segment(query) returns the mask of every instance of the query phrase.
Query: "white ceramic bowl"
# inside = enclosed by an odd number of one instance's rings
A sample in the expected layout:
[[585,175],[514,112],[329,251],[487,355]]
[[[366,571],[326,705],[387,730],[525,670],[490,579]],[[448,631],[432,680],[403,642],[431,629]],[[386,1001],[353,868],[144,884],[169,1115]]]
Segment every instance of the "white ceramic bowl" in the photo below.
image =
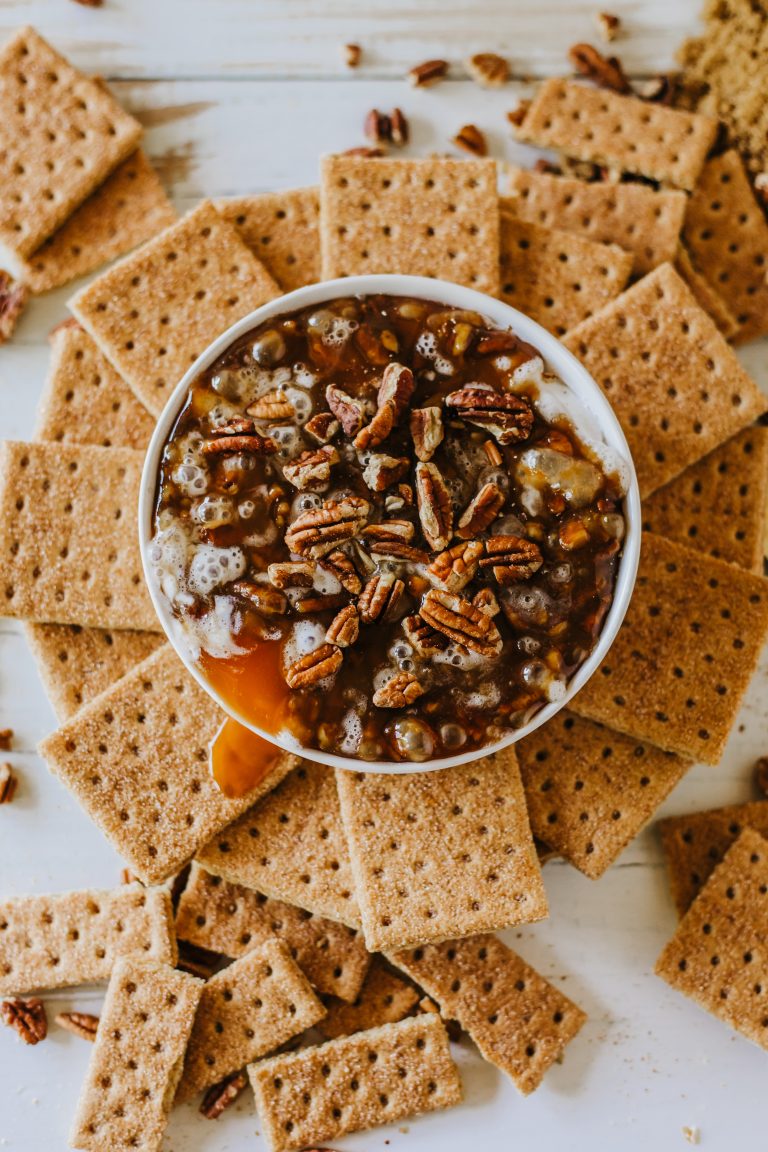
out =
[[[459,285],[429,278],[390,274],[378,274],[328,281],[302,288],[274,300],[248,314],[216,339],[187,371],[171,395],[157,423],[144,463],[139,506],[139,535],[144,572],[161,625],[190,672],[229,715],[274,744],[294,752],[304,752],[309,759],[336,767],[361,771],[398,774],[434,770],[469,762],[508,746],[533,732],[569,703],[603,661],[621,625],[633,591],[639,557],[641,526],[639,490],[628,446],[613,410],[590,374],[560,342],[531,318],[495,298]],[[367,761],[299,747],[294,741],[269,734],[240,715],[206,680],[197,664],[176,644],[169,606],[157,587],[149,560],[149,548],[153,532],[153,514],[159,466],[165,444],[195,378],[240,337],[263,322],[286,313],[342,297],[380,293],[438,301],[448,307],[477,311],[501,329],[510,329],[540,352],[546,365],[570,389],[587,415],[592,435],[596,433],[627,465],[628,485],[624,508],[626,531],[613,601],[594,650],[569,681],[563,699],[543,706],[528,723],[492,745],[444,758],[418,763]]]

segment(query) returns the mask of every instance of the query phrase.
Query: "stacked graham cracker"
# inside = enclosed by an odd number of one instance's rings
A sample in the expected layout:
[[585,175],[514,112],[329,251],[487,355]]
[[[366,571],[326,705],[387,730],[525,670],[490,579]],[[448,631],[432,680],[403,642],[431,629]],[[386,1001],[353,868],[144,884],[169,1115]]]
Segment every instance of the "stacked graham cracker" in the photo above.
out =
[[[583,1025],[584,1013],[493,933],[548,914],[534,836],[591,878],[600,877],[695,761],[718,763],[768,628],[768,594],[761,576],[768,431],[754,423],[768,407],[721,331],[747,340],[768,328],[761,287],[749,292],[768,233],[735,152],[708,159],[716,125],[705,117],[555,79],[543,86],[521,123],[524,139],[642,179],[604,183],[536,171],[515,173],[501,198],[493,161],[326,157],[318,188],[200,205],[178,223],[125,192],[151,179],[133,126],[99,86],[76,73],[28,29],[5,49],[0,70],[26,90],[2,132],[16,149],[21,101],[44,132],[50,108],[61,121],[95,116],[105,138],[57,181],[55,199],[37,212],[48,177],[19,154],[17,179],[1,197],[0,237],[15,273],[40,292],[144,243],[72,297],[73,322],[57,329],[34,442],[4,445],[0,481],[0,571],[5,615],[21,618],[61,726],[40,746],[42,755],[139,879],[123,888],[18,898],[0,903],[0,993],[12,996],[100,979],[110,983],[71,1139],[77,1148],[159,1147],[172,1103],[206,1091],[205,1114],[217,1115],[250,1078],[265,1136],[274,1152],[310,1145],[459,1102],[462,1090],[443,1021],[454,1021],[523,1094],[533,1091]],[[284,753],[260,787],[237,801],[223,796],[209,776],[207,748],[224,717],[161,639],[142,576],[133,526],[143,450],[166,398],[191,361],[228,325],[275,295],[320,279],[384,270],[457,281],[502,297],[562,337],[605,391],[626,431],[645,499],[643,556],[635,597],[611,654],[572,706],[515,748],[445,772],[384,777],[328,768]],[[659,965],[661,974],[764,1045],[765,1022],[743,975],[762,942],[765,815],[756,811],[710,815],[690,861],[680,862],[676,889],[681,910],[697,896]],[[182,970],[176,939],[213,961],[205,982]],[[715,989],[705,977],[727,960],[728,979]],[[717,860],[746,828],[711,876],[698,857]]]

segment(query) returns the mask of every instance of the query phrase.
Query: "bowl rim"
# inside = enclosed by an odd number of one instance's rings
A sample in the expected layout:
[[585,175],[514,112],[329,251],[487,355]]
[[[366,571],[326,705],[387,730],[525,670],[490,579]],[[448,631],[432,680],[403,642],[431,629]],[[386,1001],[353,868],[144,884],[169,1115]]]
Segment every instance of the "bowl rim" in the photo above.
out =
[[[190,673],[226,714],[280,749],[335,768],[384,774],[406,774],[439,770],[471,762],[505,749],[533,733],[570,703],[603,662],[621,626],[633,592],[639,562],[641,533],[641,513],[638,481],[627,441],[610,403],[586,368],[557,338],[531,318],[501,300],[465,286],[433,278],[393,273],[383,273],[346,277],[308,285],[275,298],[248,313],[213,340],[184,373],[166,401],[157,421],[145,457],[140,485],[138,517],[139,544],[145,579],[163,632]],[[164,446],[194,379],[238,338],[263,322],[295,310],[339,298],[383,294],[438,301],[447,307],[477,311],[501,327],[510,328],[539,352],[546,363],[592,415],[605,443],[619,454],[627,464],[628,482],[624,503],[626,527],[622,556],[611,605],[594,649],[569,680],[562,700],[545,704],[528,723],[495,743],[453,756],[419,762],[370,761],[300,746],[295,740],[268,733],[239,713],[208,681],[197,664],[177,641],[172,616],[158,588],[149,558],[158,470]]]

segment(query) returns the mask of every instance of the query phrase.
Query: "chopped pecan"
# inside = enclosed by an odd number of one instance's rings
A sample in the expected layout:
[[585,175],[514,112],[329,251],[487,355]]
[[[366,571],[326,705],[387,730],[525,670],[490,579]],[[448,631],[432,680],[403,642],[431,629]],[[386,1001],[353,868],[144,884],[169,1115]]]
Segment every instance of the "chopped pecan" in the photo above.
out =
[[45,1039],[47,1035],[47,1019],[45,1007],[41,999],[34,998],[3,1001],[0,1005],[0,1009],[5,1024],[15,1029],[26,1044],[34,1045]]
[[412,487],[408,484],[398,484],[396,491],[397,496],[402,499],[405,506],[411,507],[414,503],[414,495]]
[[285,672],[285,679],[291,689],[307,688],[336,673],[343,663],[343,655],[339,647],[330,643],[325,643],[312,652],[305,655],[291,665]]
[[337,501],[326,501],[321,509],[312,509],[300,515],[291,525],[285,537],[285,543],[291,552],[317,559],[337,548],[340,543],[359,535],[365,525],[370,509],[370,504],[361,498],[349,496]]
[[498,447],[493,440],[489,439],[483,443],[483,449],[490,464],[497,467],[503,463],[503,457]]
[[376,524],[368,525],[363,531],[363,535],[366,541],[372,541],[394,539],[403,542],[410,542],[414,535],[415,530],[414,526],[410,521],[393,519]]
[[580,43],[570,47],[568,54],[569,60],[577,71],[584,75],[599,86],[623,94],[628,94],[632,92],[630,83],[617,57],[606,57],[590,44]]
[[384,621],[391,620],[394,616],[405,589],[404,583],[391,573],[381,573],[372,577],[365,585],[358,601],[358,608],[362,622],[369,624],[379,620]]
[[354,595],[358,594],[362,588],[362,582],[353,561],[342,551],[338,549],[323,556],[318,562],[321,567],[332,575],[341,585],[345,590]]
[[370,447],[375,447],[381,444],[391,433],[395,424],[395,409],[393,404],[390,402],[378,408],[369,424],[362,428],[357,434],[354,440],[354,445],[358,450],[363,451]]
[[507,585],[528,579],[542,566],[543,556],[536,543],[523,537],[514,535],[496,535],[488,538],[485,542],[485,555],[480,562],[481,568],[492,568],[493,575],[499,584]]
[[99,1021],[99,1017],[91,1014],[74,1012],[66,1012],[55,1015],[55,1021],[59,1026],[83,1039],[94,1042],[96,1038]]
[[379,158],[385,154],[381,148],[375,147],[356,146],[344,150],[340,155],[363,158]]
[[460,543],[441,553],[433,560],[427,571],[433,582],[446,591],[456,593],[462,590],[474,577],[478,569],[480,557],[483,553],[483,544],[477,541],[469,541]]
[[460,128],[453,138],[453,143],[458,147],[476,156],[482,157],[486,156],[488,151],[486,138],[483,132],[475,125],[470,123],[465,125]]
[[215,429],[215,436],[203,443],[202,450],[205,455],[237,454],[241,453],[265,455],[276,453],[278,447],[270,437],[261,436],[257,431],[254,420],[238,417]]
[[506,500],[505,493],[494,482],[488,482],[480,490],[471,501],[460,517],[456,530],[456,535],[467,540],[472,539],[484,531],[498,515]]
[[255,419],[261,421],[276,422],[292,419],[295,415],[295,407],[278,388],[269,392],[251,404],[246,410],[247,414]]
[[610,42],[616,39],[619,33],[621,25],[621,21],[619,17],[611,13],[600,11],[595,14],[595,24],[602,39],[606,42]]
[[231,591],[263,615],[272,616],[286,614],[288,603],[286,597],[278,590],[265,584],[259,584],[244,580],[236,580],[231,586]]
[[491,332],[479,337],[474,347],[475,354],[482,356],[490,356],[503,355],[518,352],[520,347],[518,339],[513,333],[497,332]]
[[524,122],[530,109],[532,102],[530,99],[521,99],[515,108],[506,113],[507,121],[515,128],[519,128]]
[[215,1120],[232,1104],[247,1087],[248,1080],[245,1071],[239,1071],[228,1076],[207,1090],[200,1105],[199,1111],[206,1119]]
[[375,555],[412,562],[418,564],[425,564],[429,562],[430,554],[422,549],[402,542],[390,536],[389,538],[377,540],[369,544],[370,552]]
[[215,972],[223,958],[220,954],[194,945],[186,941],[178,940],[178,959],[176,967],[203,980],[208,980]]
[[420,655],[428,656],[443,651],[448,647],[449,641],[447,637],[427,623],[420,615],[412,615],[405,618],[402,623],[403,629],[409,642]]
[[357,640],[359,632],[359,615],[357,607],[353,604],[348,604],[339,611],[330,624],[326,633],[326,640],[330,643],[342,648],[350,646]]
[[447,74],[449,65],[446,60],[437,59],[426,61],[410,69],[408,75],[412,87],[424,87],[443,79]]
[[410,460],[406,457],[397,458],[384,454],[373,453],[370,457],[363,473],[363,477],[368,487],[374,491],[383,491],[402,478],[407,472],[410,466]]
[[0,751],[10,751],[12,746],[13,737],[14,733],[12,729],[8,728],[0,729]]
[[416,487],[417,503],[422,530],[429,546],[434,550],[441,551],[447,548],[453,533],[453,509],[450,494],[437,467],[430,463],[419,463],[416,468]]
[[305,424],[304,429],[307,434],[319,443],[327,443],[338,433],[340,426],[338,419],[330,412],[322,412],[316,414]]
[[295,609],[299,614],[304,615],[325,611],[335,610],[345,605],[347,601],[346,596],[342,593],[337,594],[317,595],[304,597],[295,604]]
[[501,610],[500,606],[493,590],[487,587],[478,590],[472,599],[472,604],[492,617],[497,615]]
[[558,534],[558,538],[561,546],[567,550],[577,550],[587,545],[590,540],[590,536],[585,524],[579,519],[571,519],[561,524]]
[[283,466],[283,473],[286,479],[298,489],[318,491],[325,489],[330,484],[332,466],[339,462],[339,454],[334,446],[326,444],[315,450],[307,450],[303,452],[294,460]]
[[380,445],[390,434],[405,410],[413,393],[415,385],[412,373],[409,368],[397,363],[389,363],[384,371],[377,397],[378,407],[370,423],[359,431],[354,440],[355,447],[361,451]]
[[10,339],[20,316],[27,302],[28,290],[25,285],[15,280],[6,272],[0,270],[0,345]]
[[661,74],[637,85],[636,94],[643,100],[668,106],[676,104],[680,89],[680,77],[675,74]]
[[380,112],[376,109],[371,109],[367,114],[364,121],[364,134],[373,144],[389,143],[392,138],[392,131],[391,118],[386,114]]
[[390,115],[391,135],[391,142],[397,147],[402,147],[408,143],[410,132],[409,124],[404,114],[401,109],[395,107]]
[[290,561],[270,564],[267,570],[269,579],[275,588],[281,589],[299,587],[311,587],[314,579],[315,565],[310,561]]
[[419,614],[431,626],[446,635],[449,639],[486,657],[498,655],[501,651],[503,640],[491,617],[464,598],[432,588],[424,597]]
[[441,409],[437,406],[429,406],[424,408],[412,410],[410,418],[410,429],[416,455],[420,461],[425,462],[429,461],[444,437],[444,432]]
[[9,763],[2,763],[0,766],[0,805],[4,804],[11,803],[14,797],[17,785],[17,779]]
[[393,678],[375,692],[373,696],[373,703],[376,707],[398,709],[410,705],[424,693],[423,688],[415,675],[409,672],[398,672]]
[[465,62],[465,66],[471,78],[482,87],[491,88],[497,88],[502,86],[508,81],[510,73],[508,61],[495,53],[477,53],[468,58]]
[[485,388],[469,386],[447,395],[445,402],[461,419],[486,429],[503,445],[521,442],[529,436],[533,425],[533,411],[528,401],[508,393],[501,393]]
[[361,428],[366,414],[365,403],[361,400],[353,397],[334,385],[329,385],[326,389],[326,401],[332,413],[338,420],[345,434],[350,437],[355,435]]
[[343,45],[343,56],[345,64],[350,68],[356,68],[360,63],[362,56],[362,49],[360,45],[353,43]]

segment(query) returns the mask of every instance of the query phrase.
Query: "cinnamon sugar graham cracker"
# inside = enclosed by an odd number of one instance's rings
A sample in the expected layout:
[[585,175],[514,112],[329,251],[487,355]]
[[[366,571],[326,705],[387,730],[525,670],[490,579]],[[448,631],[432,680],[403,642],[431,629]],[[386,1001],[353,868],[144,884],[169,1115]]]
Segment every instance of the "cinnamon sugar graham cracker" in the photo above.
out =
[[320,280],[319,189],[314,187],[220,200],[215,202],[216,209],[231,224],[235,226],[242,240],[255,254],[282,289],[287,292]]
[[768,944],[768,842],[757,832],[749,828],[744,830],[714,870],[680,923],[676,932],[657,961],[655,973],[678,991],[764,1049],[768,1049],[768,985],[765,980],[765,957]]
[[208,745],[223,721],[220,709],[189,674],[174,651],[166,645],[82,709],[74,717],[41,743],[39,750],[52,772],[67,786],[138,877],[146,883],[159,883],[177,872],[207,840],[282,779],[295,761],[289,754],[279,754],[270,773],[259,786],[238,800],[228,799],[213,781],[209,769]]
[[379,958],[375,957],[357,998],[352,1004],[335,999],[329,1003],[327,1015],[318,1023],[318,1029],[326,1038],[331,1039],[364,1031],[370,1028],[396,1022],[407,1016],[413,1011],[420,999],[420,993],[411,985],[392,972]]
[[161,889],[145,889],[137,883],[107,891],[85,890],[48,895],[23,896],[0,901],[0,996],[21,995],[36,990],[60,988],[77,984],[108,980],[117,958],[130,954],[171,964],[177,961],[171,902],[168,893]]
[[162,963],[129,957],[120,959],[115,965],[100,1018],[97,1035],[70,1136],[70,1145],[75,1148],[100,1152],[133,1148],[146,1152],[159,1152],[181,1070],[185,1051],[204,986],[202,981]]
[[189,879],[179,901],[176,920],[176,931],[179,938],[211,951],[235,958],[277,936],[288,945],[294,959],[318,992],[335,996],[344,1001],[354,1001],[360,992],[371,958],[360,936],[354,930],[240,885],[231,884],[193,864]]
[[675,269],[686,284],[699,305],[713,320],[718,328],[729,342],[734,340],[739,330],[739,323],[723,297],[711,282],[701,272],[695,265],[685,244],[681,243],[674,260]]
[[441,1012],[446,1018],[455,1019],[474,1041],[484,1058],[507,1074],[521,1093],[526,1095],[537,1088],[548,1068],[561,1057],[565,1048],[586,1022],[586,1014],[494,935],[479,935],[464,939],[448,941],[393,955],[391,960],[412,978],[439,1004]]
[[647,532],[642,539],[640,565],[633,596],[622,627],[602,665],[572,701],[571,710],[671,752],[713,765],[718,763],[768,631],[768,594],[762,578]]
[[0,254],[7,267],[19,275],[19,261],[36,250],[137,146],[142,133],[141,125],[124,111],[101,84],[77,71],[30,26],[20,29],[0,52],[0,144],[5,174],[0,197]]
[[510,747],[473,763],[447,768],[440,772],[387,776],[338,770],[337,783],[366,943],[371,951],[389,951],[543,918],[547,913],[547,903],[529,824],[515,751]]
[[69,303],[73,313],[148,410],[157,416],[174,386],[211,340],[240,318],[280,293],[279,287],[240,238],[235,229],[222,218],[210,201],[205,201],[186,216],[107,271],[75,295]]
[[431,1013],[328,1042],[323,1045],[250,1065],[248,1071],[254,1091],[263,1135],[271,1152],[287,1152],[335,1139],[350,1133],[400,1121],[414,1115],[459,1104],[462,1094],[458,1072],[450,1054],[448,1038],[441,1020]]
[[250,951],[205,983],[190,1036],[176,1098],[180,1103],[276,1048],[314,1024],[325,1015],[325,1008],[312,991],[306,978],[293,960],[285,943],[273,939]]
[[616,410],[631,449],[643,497],[651,493],[754,420],[768,407],[768,402],[738,362],[735,353],[671,266],[662,265],[567,335],[563,342],[585,364]]

